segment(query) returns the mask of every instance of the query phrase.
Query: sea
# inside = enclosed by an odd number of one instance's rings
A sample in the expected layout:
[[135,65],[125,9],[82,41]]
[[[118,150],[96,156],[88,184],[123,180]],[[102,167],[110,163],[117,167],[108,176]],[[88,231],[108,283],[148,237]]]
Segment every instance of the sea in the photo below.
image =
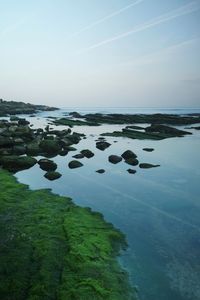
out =
[[[65,156],[58,156],[52,159],[58,164],[58,171],[63,175],[59,180],[49,181],[44,177],[44,172],[36,165],[30,169],[16,173],[17,179],[21,182],[29,185],[31,189],[50,188],[54,193],[71,197],[76,204],[85,207],[90,207],[95,211],[101,212],[104,216],[105,220],[112,223],[126,235],[128,246],[127,250],[122,252],[118,259],[123,268],[128,272],[131,284],[137,289],[139,300],[200,300],[200,130],[186,129],[193,134],[178,138],[170,138],[159,141],[149,140],[134,140],[126,138],[106,137],[111,146],[104,151],[96,149],[96,141],[102,133],[122,129],[126,125],[102,125],[100,126],[73,126],[73,131],[86,134],[87,139],[82,139],[80,143],[76,145],[77,151],[69,153]],[[88,113],[129,113],[148,114],[157,113],[180,114],[200,113],[200,109],[188,108],[179,108],[173,109],[118,107],[114,108],[90,107],[91,108],[71,107],[52,112],[41,112],[33,117],[24,116],[33,124],[32,128],[45,127],[49,121],[48,117],[63,117],[73,110],[83,114]],[[137,154],[140,163],[160,164],[160,167],[149,169],[140,169],[138,166],[134,167],[136,174],[130,174],[126,171],[131,167],[124,162],[113,165],[108,160],[108,156],[112,154],[120,155],[129,149]],[[83,149],[91,149],[95,155],[91,159],[84,158],[81,161],[85,166],[73,170],[68,168],[68,163],[72,160],[72,156],[78,153]],[[145,147],[155,148],[154,152],[144,152]],[[105,174],[96,174],[96,169],[105,169]],[[191,126],[177,126],[177,128],[183,129]],[[64,129],[66,126],[57,126],[56,129]],[[190,125],[195,127],[200,124]],[[139,124],[144,126],[149,124]]]

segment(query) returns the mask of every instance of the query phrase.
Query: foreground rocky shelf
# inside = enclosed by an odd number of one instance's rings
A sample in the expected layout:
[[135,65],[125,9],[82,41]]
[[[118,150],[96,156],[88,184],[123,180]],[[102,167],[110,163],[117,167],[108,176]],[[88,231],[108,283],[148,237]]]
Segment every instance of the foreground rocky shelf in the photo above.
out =
[[6,101],[2,99],[0,99],[0,117],[9,115],[22,114],[32,114],[36,113],[40,111],[53,111],[58,109],[58,108],[46,106],[44,105],[35,105],[28,103],[19,102],[13,101]]
[[124,235],[109,223],[105,222],[101,214],[93,212],[88,208],[82,208],[74,205],[70,198],[55,195],[47,190],[30,191],[26,185],[17,183],[14,177],[6,171],[0,170],[0,216],[0,237],[1,241],[0,256],[0,291],[1,299],[8,300],[19,300],[36,299],[40,300],[49,299],[63,300],[68,299],[94,299],[123,300],[136,299],[129,284],[126,272],[121,269],[116,258],[122,248],[126,247]]

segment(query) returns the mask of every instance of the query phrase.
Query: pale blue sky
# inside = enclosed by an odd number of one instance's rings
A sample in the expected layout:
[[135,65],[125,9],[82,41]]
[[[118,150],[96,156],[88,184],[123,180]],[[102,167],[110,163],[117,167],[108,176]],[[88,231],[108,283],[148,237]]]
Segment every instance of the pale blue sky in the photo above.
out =
[[0,97],[9,100],[19,100],[27,102],[63,106],[121,106],[144,107],[200,107],[200,0],[192,1],[182,0],[59,0],[0,0]]

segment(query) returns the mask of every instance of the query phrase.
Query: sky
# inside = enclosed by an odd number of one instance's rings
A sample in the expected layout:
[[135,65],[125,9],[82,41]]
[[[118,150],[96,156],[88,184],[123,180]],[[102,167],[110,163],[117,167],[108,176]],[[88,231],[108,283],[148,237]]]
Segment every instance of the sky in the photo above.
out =
[[184,0],[43,0],[0,0],[0,98],[7,100],[12,100],[63,107],[195,107],[200,107],[200,0],[189,1]]

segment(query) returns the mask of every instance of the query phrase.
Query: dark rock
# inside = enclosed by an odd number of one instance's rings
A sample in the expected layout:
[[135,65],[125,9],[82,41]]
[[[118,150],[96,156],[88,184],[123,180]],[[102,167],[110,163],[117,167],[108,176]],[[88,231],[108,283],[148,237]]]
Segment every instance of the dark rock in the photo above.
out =
[[133,174],[137,173],[136,172],[136,170],[132,169],[127,169],[128,173]]
[[26,146],[22,145],[15,145],[13,148],[13,154],[18,155],[22,155],[26,153]]
[[58,172],[52,171],[47,172],[44,176],[46,179],[47,177],[47,179],[52,181],[57,179],[61,177],[62,175]]
[[154,151],[154,148],[143,148],[143,150],[147,152],[151,152]]
[[130,126],[130,125],[125,127],[128,129],[140,130],[144,130],[146,128],[139,126],[134,125]]
[[138,165],[139,161],[135,158],[127,158],[129,159],[125,159],[125,162],[130,165],[134,166]]
[[6,147],[9,146],[7,147],[12,146],[14,145],[14,141],[12,137],[8,137],[0,136],[0,147]]
[[88,149],[83,149],[85,150],[81,150],[81,152],[83,155],[84,156],[87,158],[90,158],[94,156],[94,153]]
[[116,164],[120,162],[121,160],[122,162],[122,157],[115,155],[110,155],[108,158],[109,162],[114,163],[112,164]]
[[71,112],[68,114],[74,118],[82,118],[82,117],[79,113],[74,111],[75,112]]
[[133,158],[137,158],[137,155],[130,150],[128,150],[124,152],[121,156],[126,160],[131,158],[135,159]]
[[149,168],[158,167],[161,165],[156,165],[148,163],[142,163],[138,166],[141,168],[148,169]]
[[55,140],[51,140],[47,139],[42,141],[41,140],[40,145],[39,145],[43,152],[50,154],[57,154],[59,153],[61,149],[61,145],[60,145],[58,140],[54,139]]
[[100,169],[95,171],[100,174],[106,173],[105,172],[105,170],[104,169]]
[[73,158],[80,159],[84,158],[84,156],[81,152],[80,154],[75,154],[77,155],[72,156]]
[[42,170],[47,171],[55,171],[57,168],[57,164],[54,162],[48,159],[40,159],[38,162],[39,165]]
[[147,132],[154,133],[158,133],[165,134],[176,137],[177,135],[177,137],[182,136],[186,134],[192,134],[189,132],[180,130],[173,127],[168,126],[164,125],[157,124],[153,124],[150,126],[145,128],[146,133]]
[[20,156],[12,155],[10,156],[4,156],[0,158],[0,164],[4,167],[2,168],[9,170],[7,171],[16,172],[22,170],[31,168],[33,166],[37,163],[37,160],[35,158],[28,156]]
[[59,153],[60,156],[66,156],[67,155],[69,151],[66,149],[62,149]]
[[31,123],[25,119],[18,119],[18,124],[21,125],[27,125]]
[[76,160],[74,160],[70,162],[69,163],[68,165],[70,169],[78,168],[83,166],[84,165],[80,162]]
[[96,148],[98,148],[98,149],[103,151],[111,145],[111,144],[105,141],[100,141],[102,142],[97,142],[96,144]]

